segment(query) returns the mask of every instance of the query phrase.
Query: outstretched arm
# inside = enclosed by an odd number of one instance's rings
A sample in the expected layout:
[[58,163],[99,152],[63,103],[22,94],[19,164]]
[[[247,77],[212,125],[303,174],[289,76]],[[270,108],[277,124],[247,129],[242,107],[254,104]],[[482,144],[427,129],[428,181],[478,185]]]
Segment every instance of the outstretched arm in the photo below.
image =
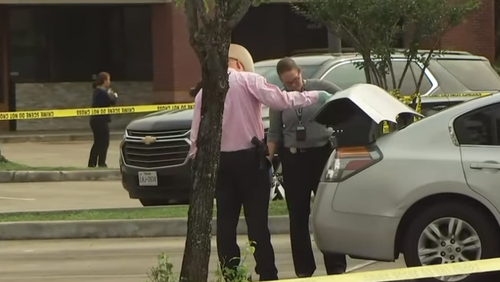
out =
[[248,74],[248,78],[246,81],[247,90],[258,100],[263,104],[275,110],[282,110],[290,108],[295,108],[308,106],[319,101],[323,102],[331,96],[331,95],[323,91],[287,92],[282,90],[275,85],[268,83],[264,77],[260,75],[251,73],[253,74]]
[[281,90],[278,86],[268,83],[264,77],[259,75],[251,75],[247,81],[247,88],[252,95],[263,104],[274,110],[281,110],[298,107],[308,106],[318,101],[318,95],[317,91],[303,92],[286,92]]

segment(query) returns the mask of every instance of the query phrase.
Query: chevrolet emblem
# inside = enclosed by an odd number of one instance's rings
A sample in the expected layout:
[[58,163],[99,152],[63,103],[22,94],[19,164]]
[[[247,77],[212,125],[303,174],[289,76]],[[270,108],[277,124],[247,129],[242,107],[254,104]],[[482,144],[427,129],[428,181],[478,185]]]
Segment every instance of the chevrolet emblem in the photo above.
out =
[[141,141],[145,144],[148,145],[156,142],[156,137],[152,136],[147,136],[143,137]]

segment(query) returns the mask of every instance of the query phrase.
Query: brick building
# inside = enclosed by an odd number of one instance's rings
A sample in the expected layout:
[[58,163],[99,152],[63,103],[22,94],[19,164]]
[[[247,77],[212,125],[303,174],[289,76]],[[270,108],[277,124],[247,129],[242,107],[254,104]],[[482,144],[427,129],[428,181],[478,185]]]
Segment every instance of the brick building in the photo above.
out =
[[[181,102],[190,101],[186,91],[199,79],[198,62],[189,45],[184,15],[168,0],[0,0],[0,111],[87,107],[90,102],[92,76],[103,70],[111,72],[114,88],[120,93],[120,105]],[[251,8],[233,34],[233,41],[245,45],[253,55],[256,61],[288,55],[295,50],[311,48],[325,48],[328,44],[327,32],[324,28],[312,25],[292,12],[288,3],[273,3]],[[449,32],[442,40],[442,48],[466,50],[495,60],[495,18],[492,0],[484,0],[481,9],[471,16],[465,24]],[[75,129],[88,127],[87,118],[64,118],[60,119],[0,122],[0,130],[12,130]],[[113,124],[115,128],[123,128],[134,116],[115,116]]]

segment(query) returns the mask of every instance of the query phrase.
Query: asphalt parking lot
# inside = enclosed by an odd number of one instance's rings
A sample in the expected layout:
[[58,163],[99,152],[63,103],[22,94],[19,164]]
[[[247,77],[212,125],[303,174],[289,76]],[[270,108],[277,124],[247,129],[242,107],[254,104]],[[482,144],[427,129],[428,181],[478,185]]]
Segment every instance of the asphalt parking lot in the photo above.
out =
[[113,208],[132,207],[142,207],[138,200],[129,199],[128,194],[123,188],[120,181],[97,181],[93,182],[55,182],[33,183],[22,183],[0,184],[0,212],[57,210],[78,209]]
[[[185,238],[176,237],[170,238],[114,239],[53,240],[35,241],[6,241],[0,242],[0,281],[11,282],[116,282],[141,282],[146,281],[146,273],[156,262],[156,256],[164,251],[174,265],[174,273],[180,273]],[[280,279],[295,278],[291,257],[289,235],[273,235],[273,242]],[[395,263],[377,263],[370,261],[348,259],[348,270],[355,271],[360,271],[404,267],[402,260]],[[322,256],[316,248],[315,252],[317,265],[315,276],[321,276],[325,274]],[[215,239],[212,243],[211,269],[216,270],[216,256]],[[252,273],[255,264],[253,258],[249,256],[248,264]],[[240,246],[244,246],[247,239],[244,235],[239,238]],[[214,276],[212,272],[210,281],[214,281]]]

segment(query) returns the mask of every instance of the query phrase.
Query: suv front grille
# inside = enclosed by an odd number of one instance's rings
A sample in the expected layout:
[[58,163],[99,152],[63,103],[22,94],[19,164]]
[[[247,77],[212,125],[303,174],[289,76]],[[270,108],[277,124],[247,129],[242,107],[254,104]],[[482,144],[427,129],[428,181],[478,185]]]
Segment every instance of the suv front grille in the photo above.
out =
[[182,130],[162,131],[145,131],[127,130],[127,135],[131,137],[142,137],[149,136],[165,138],[170,138],[178,136],[183,136],[187,134],[189,130],[185,129],[187,130]]
[[190,146],[186,140],[182,140],[176,139],[176,140],[156,142],[148,145],[141,142],[125,140],[122,150],[125,163],[132,166],[147,168],[162,167],[178,165],[184,163],[189,152]]
[[[123,144],[122,151],[123,158],[125,163],[132,166],[145,168],[166,167],[184,164],[186,160],[190,147],[188,139],[189,129],[181,130],[159,131],[149,131],[127,130],[126,138]],[[148,144],[144,143],[145,136],[154,140]]]

